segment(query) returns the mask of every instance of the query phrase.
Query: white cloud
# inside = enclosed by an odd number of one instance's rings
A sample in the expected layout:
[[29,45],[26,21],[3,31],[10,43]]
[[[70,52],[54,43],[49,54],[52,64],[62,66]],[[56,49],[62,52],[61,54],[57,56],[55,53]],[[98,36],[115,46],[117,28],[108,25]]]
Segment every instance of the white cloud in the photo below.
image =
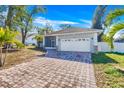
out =
[[34,21],[34,23],[39,24],[46,25],[44,24],[48,23],[52,25],[56,25],[65,24],[78,24],[80,23],[69,21],[57,20],[52,20],[46,19],[43,17],[37,17]]
[[92,25],[92,21],[90,20],[80,19],[80,21],[84,23],[84,25],[88,26],[89,27],[93,26]]
[[68,21],[52,21],[52,23],[57,24],[78,24],[80,23]]
[[88,24],[92,24],[93,23],[89,20],[83,20],[85,19],[81,20],[83,22]]
[[50,23],[48,24],[52,26],[54,30],[59,30],[60,29],[59,26],[61,24],[69,24],[74,25],[78,27],[89,28],[91,27],[92,23],[90,20],[85,20],[83,19],[79,20],[83,23],[81,23],[70,21],[58,20],[54,20],[46,19],[43,17],[39,17],[35,18],[36,19],[32,22],[35,24],[36,24],[44,26],[47,24],[45,23]]
[[41,25],[44,26],[48,23],[48,24],[52,26],[54,30],[59,30],[60,29],[59,25],[62,24],[71,24],[72,25],[79,24],[81,23],[71,21],[67,21],[59,20],[54,20],[46,19],[43,17],[38,17],[32,22],[35,24]]
[[38,18],[34,19],[33,23],[45,25],[46,23],[46,22],[45,18],[41,17],[36,17]]
[[91,25],[87,24],[86,24],[81,25],[85,28],[91,28]]

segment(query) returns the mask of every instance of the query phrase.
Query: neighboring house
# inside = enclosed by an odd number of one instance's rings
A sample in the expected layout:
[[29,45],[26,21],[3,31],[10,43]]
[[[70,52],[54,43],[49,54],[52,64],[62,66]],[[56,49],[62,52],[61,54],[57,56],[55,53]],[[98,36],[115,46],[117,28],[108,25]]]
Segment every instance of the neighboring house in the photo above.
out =
[[[34,39],[33,38],[38,34],[35,32],[31,32],[27,34],[27,39],[26,37],[25,44],[28,45],[33,45],[31,44],[37,45],[37,41]],[[22,42],[22,36],[20,32],[19,31],[19,35],[17,35],[16,39]]]
[[27,44],[25,45],[37,45],[37,42],[34,38],[33,40],[34,36],[31,36],[27,38],[25,43]]
[[19,31],[19,35],[16,36],[16,39],[20,41],[22,41],[22,37],[20,32]]
[[98,35],[99,34],[100,34],[102,30],[95,29],[91,29],[75,28],[69,28],[67,29],[58,31],[50,33],[49,33],[44,36],[43,45],[44,46],[46,50],[50,50],[63,51],[80,52],[93,52],[97,51],[98,43],[97,45],[98,41],[97,39]]
[[36,45],[37,45],[37,41],[33,38],[38,34],[34,32],[31,33],[31,32],[27,35],[26,42],[25,40],[26,45],[33,45],[31,44]]

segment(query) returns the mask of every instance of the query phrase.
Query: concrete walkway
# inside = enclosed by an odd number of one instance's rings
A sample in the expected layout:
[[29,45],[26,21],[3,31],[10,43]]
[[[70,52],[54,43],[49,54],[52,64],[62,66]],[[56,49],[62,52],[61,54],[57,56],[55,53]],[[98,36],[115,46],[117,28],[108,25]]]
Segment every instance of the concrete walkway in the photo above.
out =
[[32,60],[32,62],[23,63],[15,66],[11,68],[2,70],[0,72],[0,87],[8,87],[27,88],[31,87],[38,88],[40,87],[45,88],[50,88],[48,87],[55,88],[59,88],[57,87],[66,88],[75,88],[79,87],[81,88],[83,87],[92,88],[96,87],[95,77],[94,75],[94,71],[92,63],[88,63],[84,62],[80,63],[81,62],[71,61],[66,60],[51,58],[43,57],[39,57],[37,58]]

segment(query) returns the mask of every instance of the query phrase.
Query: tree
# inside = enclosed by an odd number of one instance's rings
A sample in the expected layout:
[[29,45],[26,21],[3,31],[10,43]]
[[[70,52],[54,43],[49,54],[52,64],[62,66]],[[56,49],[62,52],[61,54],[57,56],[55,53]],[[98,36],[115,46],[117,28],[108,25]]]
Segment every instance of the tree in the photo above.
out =
[[3,6],[4,5],[0,6],[0,19],[1,21],[0,22],[2,22],[1,25],[2,23],[2,27],[8,27],[13,30],[18,30],[14,28],[14,27],[16,23],[15,22],[17,18],[21,16],[21,14],[24,14],[22,13],[21,12],[21,8],[22,10],[25,6],[20,5],[22,6],[10,5],[5,5]]
[[37,42],[38,49],[39,48],[41,43],[43,42],[43,38],[44,32],[45,32],[49,29],[45,28],[42,28],[36,27],[35,28],[37,32],[37,33],[33,39],[35,39]]
[[12,30],[20,30],[20,31],[22,35],[22,40],[23,44],[25,44],[25,40],[28,32],[31,31],[31,30],[33,26],[33,22],[34,16],[38,13],[42,13],[46,11],[46,8],[44,8],[41,6],[30,6],[32,7],[30,10],[29,6],[23,6],[25,5],[21,6],[17,6],[13,5],[15,6],[11,5],[13,6],[9,5],[11,6],[7,6],[7,12],[8,10],[7,15],[5,21],[5,27],[8,27]]
[[105,25],[106,27],[110,27],[113,23],[113,20],[120,16],[124,15],[124,9],[117,9],[113,11],[112,11],[106,16]]
[[102,29],[102,20],[105,13],[105,11],[107,7],[107,5],[98,5],[95,10],[92,22],[92,28],[95,29]]
[[59,26],[62,30],[73,27],[69,24],[60,24]]
[[35,27],[38,33],[39,34],[35,35],[36,36],[32,39],[35,39],[37,42],[38,47],[40,47],[40,45],[43,41],[43,36],[45,33],[49,33],[53,31],[53,28],[52,27],[48,22],[45,27],[41,28],[37,27]]
[[20,16],[17,18],[16,19],[15,23],[16,21],[16,25],[17,29],[20,29],[22,36],[22,43],[25,44],[26,36],[27,38],[27,33],[32,30],[33,26],[33,19],[36,14],[41,13],[43,13],[47,10],[41,6],[33,6],[32,9],[29,10],[28,7],[23,7],[22,10],[21,8],[19,12],[21,12]]
[[[19,48],[19,46],[21,47],[24,45],[16,39],[17,34],[18,34],[16,30],[16,32],[11,30],[8,28],[0,28],[0,66],[3,66],[5,64],[7,55],[7,52],[10,44],[16,44]],[[3,46],[6,45],[6,49],[5,56],[3,59]]]
[[5,22],[6,16],[7,6],[3,5],[0,5],[0,27],[4,27],[5,26]]
[[18,30],[12,27],[16,26],[15,25],[15,19],[16,21],[17,17],[20,17],[22,13],[21,12],[21,8],[22,10],[25,6],[20,5],[22,6],[11,5],[7,5],[9,6],[5,6],[7,7],[7,12],[6,10],[7,13],[5,21],[5,27],[8,27],[12,30]]
[[8,6],[8,10],[7,17],[5,21],[5,28],[6,26],[9,27],[11,30],[13,21],[14,14],[14,10],[17,8],[14,6],[10,6],[12,5]]
[[111,43],[113,39],[114,38],[111,38],[107,35],[103,34],[102,36],[102,40],[105,42],[107,42],[111,49],[111,52],[114,47],[112,43]]
[[[92,22],[92,27],[90,28],[97,29],[103,29],[102,25],[103,23],[103,17],[106,11],[107,7],[107,5],[98,5],[95,10]],[[102,39],[103,31],[98,37],[98,41],[101,41]]]
[[40,47],[40,43],[44,42],[43,41],[43,35],[38,34],[32,39],[35,39],[37,41],[38,49]]
[[42,32],[43,31],[47,33],[49,33],[53,32],[53,28],[51,24],[50,23],[46,23],[46,26],[42,28]]
[[47,31],[47,28],[43,27],[45,28],[35,27],[35,31],[36,30],[38,34],[43,35],[44,35],[44,32]]
[[[8,28],[14,31],[16,31],[16,30],[21,32],[22,36],[22,40],[23,44],[25,44],[25,40],[28,32],[32,30],[33,26],[33,20],[35,15],[39,13],[44,13],[46,10],[46,8],[44,8],[41,6],[23,6],[25,5],[21,6],[10,5],[6,6],[0,6],[0,12],[3,13],[1,12],[6,11],[7,13],[6,17],[2,16],[0,16],[0,20],[2,20],[0,24],[4,24],[3,23],[5,24],[4,27],[10,27]],[[3,17],[5,18],[3,21]],[[5,7],[7,8],[4,8]],[[2,26],[3,28],[3,25]]]
[[114,11],[109,13],[106,18],[105,25],[108,30],[108,32],[106,36],[109,36],[107,37],[111,39],[107,42],[110,43],[110,47],[113,49],[114,48],[113,41],[114,40],[113,37],[116,33],[122,29],[124,29],[124,23],[123,22],[119,22],[113,23],[113,20],[120,16],[124,15],[124,9],[117,9]]

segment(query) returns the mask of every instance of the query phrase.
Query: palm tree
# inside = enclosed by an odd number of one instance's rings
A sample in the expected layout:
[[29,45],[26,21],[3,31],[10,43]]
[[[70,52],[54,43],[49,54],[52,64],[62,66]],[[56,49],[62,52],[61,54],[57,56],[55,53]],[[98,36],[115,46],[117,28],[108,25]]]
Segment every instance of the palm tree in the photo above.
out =
[[38,47],[39,48],[40,47],[40,43],[44,42],[43,41],[43,35],[38,34],[32,39],[35,39],[37,41]]
[[109,13],[106,18],[105,22],[105,26],[111,26],[112,23],[113,25],[113,20],[118,17],[124,15],[124,9],[118,9],[114,10],[114,11]]
[[[37,47],[39,48],[40,47],[40,43],[44,42],[43,41],[43,38],[44,32],[49,32],[50,30],[50,29],[43,27],[45,28],[40,28],[36,26],[35,28],[37,32],[38,33],[34,36],[33,40],[34,38],[37,42]],[[34,34],[33,33],[33,35],[34,35]]]
[[116,23],[112,21],[115,19],[120,16],[124,15],[124,9],[117,9],[114,11],[109,13],[106,18],[105,23],[105,25],[108,30],[108,32],[106,36],[108,38],[109,38],[111,39],[107,42],[110,43],[110,47],[113,49],[114,48],[113,41],[114,41],[113,36],[119,31],[123,29],[124,29],[124,22],[116,22]]
[[[94,15],[92,21],[92,28],[95,29],[103,29],[102,25],[103,23],[103,18],[105,14],[107,7],[107,5],[98,5],[95,10],[94,13]],[[103,31],[98,37],[98,41],[101,41],[102,39]]]
[[[7,55],[8,49],[10,44],[16,44],[18,46],[22,47],[23,46],[22,43],[21,43],[16,39],[16,35],[17,37],[18,33],[14,31],[12,31],[8,28],[0,28],[0,66],[3,66],[5,63]],[[3,46],[6,45],[6,49],[5,56],[3,59]]]
[[107,7],[107,5],[98,5],[95,10],[92,22],[92,28],[97,29],[102,29],[102,20],[105,13],[105,11]]
[[72,28],[73,27],[69,24],[60,24],[59,27],[63,30],[68,28]]

